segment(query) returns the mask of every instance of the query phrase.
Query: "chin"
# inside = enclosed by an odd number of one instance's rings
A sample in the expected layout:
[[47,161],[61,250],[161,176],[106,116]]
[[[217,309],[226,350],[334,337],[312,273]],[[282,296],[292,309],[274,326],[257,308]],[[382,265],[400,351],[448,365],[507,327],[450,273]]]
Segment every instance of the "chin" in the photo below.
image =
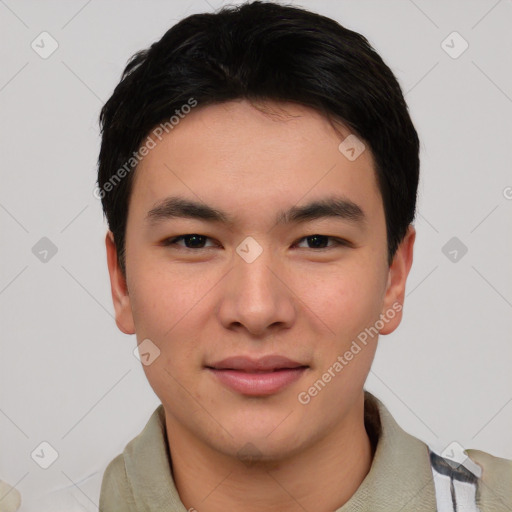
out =
[[290,432],[290,428],[284,429],[277,436],[277,429],[272,432],[272,428],[266,428],[261,431],[251,428],[249,432],[238,428],[236,432],[230,431],[234,437],[224,436],[222,439],[218,437],[209,440],[209,444],[216,450],[231,458],[237,459],[243,463],[246,467],[274,467],[287,459],[304,450],[306,444],[308,444],[308,438],[303,440],[298,438],[297,433],[305,434],[298,424],[296,427],[297,431]]

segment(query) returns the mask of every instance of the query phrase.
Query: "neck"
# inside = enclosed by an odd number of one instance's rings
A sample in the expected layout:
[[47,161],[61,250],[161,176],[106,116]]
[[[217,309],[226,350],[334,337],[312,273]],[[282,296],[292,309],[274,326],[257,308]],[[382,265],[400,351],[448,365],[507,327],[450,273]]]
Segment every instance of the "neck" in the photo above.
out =
[[254,463],[243,463],[237,458],[221,453],[206,445],[186,431],[171,417],[166,413],[166,426],[172,460],[173,477],[181,500],[188,510],[204,512],[218,512],[237,509],[252,512],[267,510],[279,510],[283,512],[301,512],[305,510],[330,511],[338,509],[350,499],[369,472],[372,460],[372,447],[364,426],[364,399],[362,398],[355,409],[343,418],[343,425],[337,425],[324,436],[300,452],[285,459]]

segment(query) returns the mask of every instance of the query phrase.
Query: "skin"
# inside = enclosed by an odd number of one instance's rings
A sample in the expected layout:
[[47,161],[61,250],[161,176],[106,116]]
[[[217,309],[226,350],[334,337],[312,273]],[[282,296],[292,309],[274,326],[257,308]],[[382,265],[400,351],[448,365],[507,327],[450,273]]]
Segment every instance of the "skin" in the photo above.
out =
[[[415,231],[411,226],[389,267],[384,211],[369,147],[354,162],[347,159],[337,148],[349,131],[341,125],[336,129],[315,110],[293,104],[267,102],[256,107],[245,100],[194,108],[142,161],[136,171],[126,230],[126,279],[121,272],[111,231],[105,238],[116,322],[122,333],[136,334],[138,343],[149,337],[161,353],[145,370],[149,382],[164,406],[174,479],[184,506],[203,512],[234,510],[326,511],[338,509],[353,495],[371,468],[372,448],[363,422],[363,386],[375,354],[377,335],[305,406],[296,398],[323,375],[366,327],[372,326],[398,302],[403,305],[406,281],[412,262]],[[203,366],[235,354],[256,357],[278,353],[309,366],[300,379],[277,393],[264,397],[247,397],[224,386]],[[357,204],[365,214],[365,223],[327,217],[296,225],[276,225],[277,212],[330,196],[335,192]],[[236,217],[232,227],[195,219],[174,218],[149,226],[144,217],[161,199],[173,195],[205,203]],[[263,248],[260,256],[249,264],[237,254],[236,247],[249,235]],[[163,246],[163,240],[186,234],[209,236],[203,244]],[[344,239],[351,244],[338,246],[326,238],[327,249],[319,249],[307,238],[315,234]],[[400,310],[379,332],[388,335],[401,323]],[[238,451],[252,445],[253,458],[247,461]]]

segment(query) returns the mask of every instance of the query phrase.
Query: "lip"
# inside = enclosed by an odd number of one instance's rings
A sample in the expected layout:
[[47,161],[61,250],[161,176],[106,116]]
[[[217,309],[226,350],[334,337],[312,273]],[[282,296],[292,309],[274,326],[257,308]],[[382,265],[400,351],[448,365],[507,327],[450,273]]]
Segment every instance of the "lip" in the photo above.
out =
[[276,370],[297,368],[301,366],[308,366],[283,356],[277,355],[269,355],[256,359],[246,356],[231,356],[211,364],[207,365],[207,368],[212,368],[216,370],[238,370],[250,373],[261,372],[270,372]]
[[256,359],[245,356],[233,356],[206,366],[207,370],[211,372],[220,382],[236,392],[249,396],[267,396],[279,392],[300,378],[308,368],[308,366],[280,355],[271,355]]

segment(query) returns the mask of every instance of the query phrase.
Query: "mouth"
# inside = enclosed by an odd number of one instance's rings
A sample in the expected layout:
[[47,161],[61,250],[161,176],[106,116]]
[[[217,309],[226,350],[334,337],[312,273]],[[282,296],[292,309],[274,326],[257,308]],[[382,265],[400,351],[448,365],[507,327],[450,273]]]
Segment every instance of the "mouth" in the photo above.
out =
[[204,366],[221,384],[238,393],[248,396],[268,396],[279,392],[299,379],[307,370],[309,366],[282,356],[272,355],[256,359],[244,356],[235,356]]

